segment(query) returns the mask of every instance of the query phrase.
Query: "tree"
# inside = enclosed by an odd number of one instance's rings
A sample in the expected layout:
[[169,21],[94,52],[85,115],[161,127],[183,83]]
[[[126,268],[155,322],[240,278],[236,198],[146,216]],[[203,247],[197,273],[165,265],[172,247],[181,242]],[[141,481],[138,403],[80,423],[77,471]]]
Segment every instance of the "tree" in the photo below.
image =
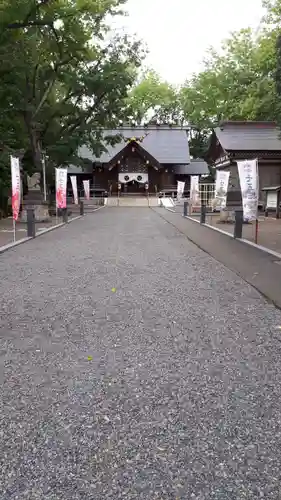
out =
[[277,35],[276,31],[263,28],[257,35],[249,29],[233,33],[231,37],[222,44],[222,49],[219,53],[211,49],[206,57],[204,69],[185,83],[180,92],[180,100],[184,119],[189,121],[194,128],[191,144],[195,152],[203,154],[208,142],[210,130],[218,124],[222,119],[235,120],[276,120],[279,115],[279,105],[275,88],[274,78],[276,63],[276,52],[275,47]]
[[[41,171],[42,148],[46,150],[53,161],[59,165],[77,160],[77,149],[80,144],[87,142],[94,148],[101,148],[101,128],[116,125],[125,108],[124,103],[128,91],[134,80],[134,68],[141,64],[143,53],[140,43],[129,40],[127,36],[108,40],[107,16],[116,14],[125,0],[40,0],[5,0],[0,7],[0,55],[1,59],[0,78],[0,101],[1,113],[6,115],[5,123],[9,122],[11,126],[10,135],[21,138],[21,146],[26,149],[26,168]],[[4,150],[8,147],[8,137],[4,133]]]
[[276,92],[278,100],[278,119],[279,125],[281,125],[281,70],[281,35],[280,31],[281,23],[281,0],[264,0],[263,4],[267,9],[267,14],[265,18],[266,22],[271,25],[271,29],[273,30],[276,35],[276,70],[274,76]]
[[128,102],[129,110],[128,112],[136,122],[140,123],[144,121],[157,120],[161,123],[168,122],[175,123],[179,117],[179,105],[177,91],[174,87],[167,82],[163,81],[155,71],[150,70],[141,74],[136,83],[136,84],[129,94]]

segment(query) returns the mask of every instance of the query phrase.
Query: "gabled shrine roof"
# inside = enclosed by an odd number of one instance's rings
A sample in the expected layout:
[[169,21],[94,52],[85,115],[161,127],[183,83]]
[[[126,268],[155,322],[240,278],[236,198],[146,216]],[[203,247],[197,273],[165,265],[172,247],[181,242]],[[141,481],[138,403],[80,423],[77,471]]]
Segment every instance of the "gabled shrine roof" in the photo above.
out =
[[102,153],[100,157],[94,156],[90,150],[85,146],[81,147],[79,151],[79,156],[94,162],[107,163],[128,144],[128,139],[137,138],[143,138],[140,144],[143,148],[161,164],[189,164],[190,162],[188,138],[187,133],[187,129],[175,126],[163,125],[149,125],[145,127],[121,127],[115,130],[104,130],[104,137],[119,134],[123,136],[123,140],[114,146],[106,145],[107,151]]
[[225,151],[281,151],[281,132],[276,123],[274,122],[252,121],[226,121],[221,123],[219,127],[215,128],[214,132],[220,144]]

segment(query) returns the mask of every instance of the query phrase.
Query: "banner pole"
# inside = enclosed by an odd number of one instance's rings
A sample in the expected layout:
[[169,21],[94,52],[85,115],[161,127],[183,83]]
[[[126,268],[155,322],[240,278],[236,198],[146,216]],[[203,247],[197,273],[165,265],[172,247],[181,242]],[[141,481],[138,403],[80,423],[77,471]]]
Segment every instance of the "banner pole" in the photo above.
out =
[[259,228],[258,219],[258,215],[255,222],[255,241],[256,245],[258,241],[258,226]]
[[13,241],[16,242],[16,222],[14,218],[13,221]]
[[258,234],[259,224],[258,217],[259,213],[258,210],[259,190],[259,172],[258,161],[258,157],[256,160],[256,179],[257,199],[256,215],[255,234],[255,242],[257,245],[258,239]]

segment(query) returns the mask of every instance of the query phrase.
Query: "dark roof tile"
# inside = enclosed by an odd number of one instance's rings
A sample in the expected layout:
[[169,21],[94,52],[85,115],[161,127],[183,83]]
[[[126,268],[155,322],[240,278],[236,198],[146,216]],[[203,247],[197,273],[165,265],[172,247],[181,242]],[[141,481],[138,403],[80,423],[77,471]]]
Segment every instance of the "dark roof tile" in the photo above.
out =
[[221,145],[225,151],[281,151],[281,133],[275,122],[232,122],[230,121],[221,123],[220,126],[215,129],[215,133]]
[[173,169],[174,173],[177,175],[207,175],[210,173],[208,167],[207,163],[202,159],[197,159],[195,160],[191,160],[191,163],[188,165],[175,165]]
[[190,163],[189,148],[188,139],[186,130],[180,127],[158,126],[150,126],[146,127],[122,127],[116,130],[108,130],[104,131],[104,136],[121,134],[124,136],[124,140],[114,146],[107,145],[107,152],[103,153],[99,158],[95,157],[89,149],[85,146],[81,147],[79,151],[79,156],[83,158],[91,160],[93,162],[98,161],[102,163],[107,163],[119,152],[127,145],[126,139],[134,137],[146,136],[141,143],[141,146],[157,160],[162,164],[186,164]]

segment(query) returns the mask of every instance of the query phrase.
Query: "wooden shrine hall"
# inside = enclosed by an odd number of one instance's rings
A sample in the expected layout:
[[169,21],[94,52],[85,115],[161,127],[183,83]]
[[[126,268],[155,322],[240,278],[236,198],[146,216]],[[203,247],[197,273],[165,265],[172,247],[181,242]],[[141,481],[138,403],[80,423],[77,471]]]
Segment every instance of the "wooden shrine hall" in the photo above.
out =
[[104,137],[119,135],[120,141],[113,146],[105,144],[104,150],[98,158],[86,146],[80,148],[79,155],[91,168],[80,170],[70,167],[69,174],[77,176],[78,189],[82,187],[82,180],[90,179],[91,194],[108,193],[108,195],[138,195],[142,196],[156,194],[162,192],[176,191],[177,180],[185,180],[187,190],[190,184],[190,175],[208,175],[209,171],[206,163],[202,160],[191,160],[189,155],[188,130],[182,127],[165,125],[150,125],[141,127],[122,127],[117,130],[104,130]]

